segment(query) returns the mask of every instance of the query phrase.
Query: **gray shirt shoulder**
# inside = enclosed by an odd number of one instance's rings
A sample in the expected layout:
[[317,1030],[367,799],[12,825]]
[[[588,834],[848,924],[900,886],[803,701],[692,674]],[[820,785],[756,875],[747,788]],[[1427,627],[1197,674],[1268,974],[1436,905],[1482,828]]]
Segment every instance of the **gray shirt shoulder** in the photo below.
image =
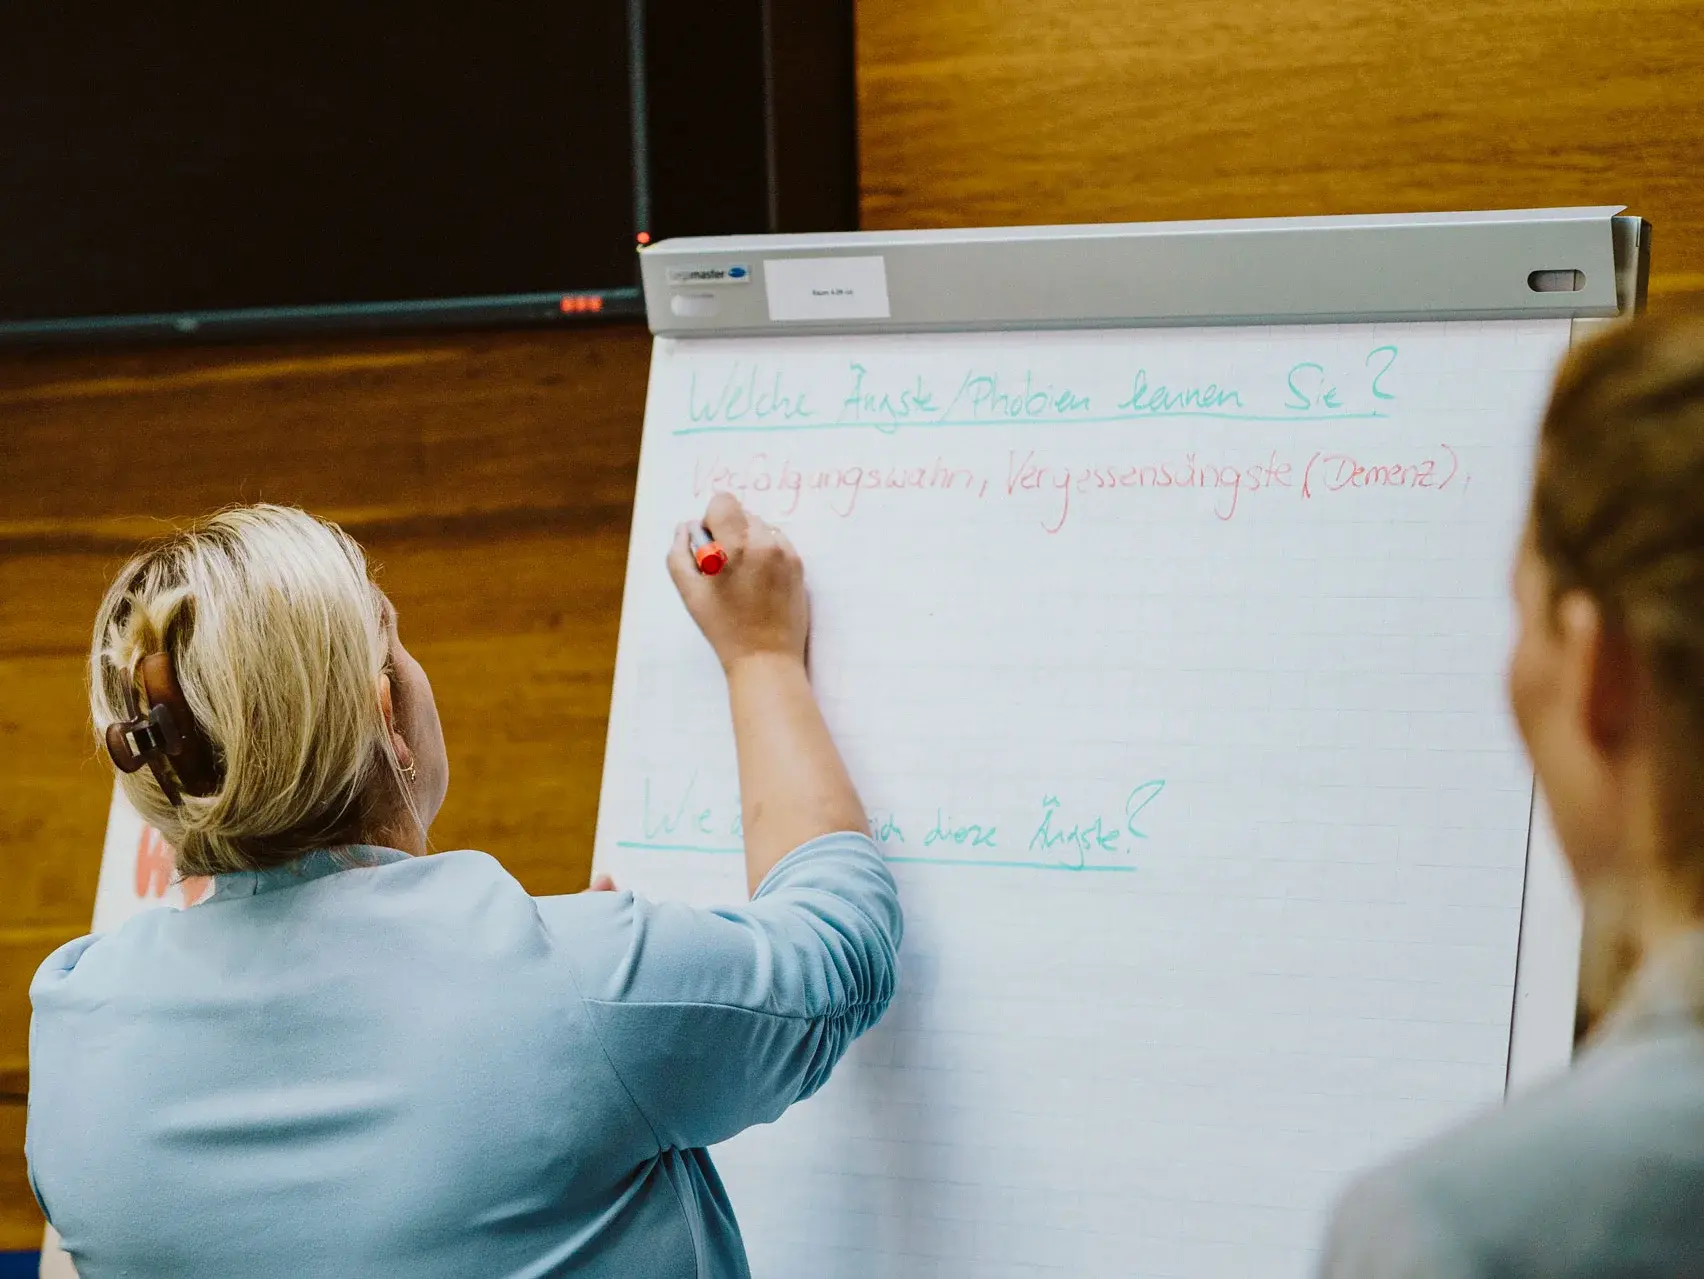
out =
[[1340,1206],[1327,1242],[1323,1273],[1329,1279],[1498,1279],[1704,1275],[1704,1029],[1691,1014],[1677,1013],[1608,1039],[1585,1053],[1571,1072],[1496,1114],[1451,1133],[1355,1184]]

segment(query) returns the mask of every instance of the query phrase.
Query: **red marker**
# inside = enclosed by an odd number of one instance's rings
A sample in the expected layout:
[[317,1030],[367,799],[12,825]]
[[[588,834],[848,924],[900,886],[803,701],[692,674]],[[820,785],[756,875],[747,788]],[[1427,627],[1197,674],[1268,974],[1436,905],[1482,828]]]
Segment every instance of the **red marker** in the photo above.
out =
[[724,549],[701,524],[693,524],[689,530],[689,544],[699,571],[705,575],[717,575],[726,565],[728,557]]

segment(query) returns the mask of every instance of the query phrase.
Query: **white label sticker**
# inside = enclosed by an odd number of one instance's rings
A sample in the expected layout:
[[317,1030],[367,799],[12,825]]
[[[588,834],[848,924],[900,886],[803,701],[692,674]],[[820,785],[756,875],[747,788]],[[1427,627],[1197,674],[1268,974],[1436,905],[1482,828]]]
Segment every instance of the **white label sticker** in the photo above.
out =
[[770,320],[776,322],[889,318],[890,312],[884,258],[880,256],[781,259],[764,261],[763,269]]

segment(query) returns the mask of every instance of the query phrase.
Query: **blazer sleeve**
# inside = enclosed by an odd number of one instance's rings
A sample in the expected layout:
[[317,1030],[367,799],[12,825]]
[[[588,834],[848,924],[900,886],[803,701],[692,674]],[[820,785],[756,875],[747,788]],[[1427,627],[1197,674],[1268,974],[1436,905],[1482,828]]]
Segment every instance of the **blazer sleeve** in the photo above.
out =
[[[816,1092],[854,1039],[878,1021],[895,992],[902,917],[894,880],[875,844],[865,836],[840,832],[797,848],[772,869],[749,904],[735,908],[703,909],[621,893],[585,895],[607,899],[560,922],[582,999],[610,1064],[664,1148],[699,1148],[722,1141],[756,1123],[773,1121],[791,1104]],[[544,899],[539,914],[551,926],[550,900]]]

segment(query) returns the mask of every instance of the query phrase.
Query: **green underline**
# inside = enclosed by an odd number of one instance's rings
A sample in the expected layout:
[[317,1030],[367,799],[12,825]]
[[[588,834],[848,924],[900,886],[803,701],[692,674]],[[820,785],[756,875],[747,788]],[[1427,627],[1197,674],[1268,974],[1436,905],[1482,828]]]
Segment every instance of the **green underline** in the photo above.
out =
[[[891,863],[962,867],[1029,869],[1074,872],[1134,873],[1136,867],[1127,865],[1101,864],[1074,865],[1069,863],[984,859],[963,859],[943,857],[888,855],[884,853],[884,859]],[[736,847],[721,847],[634,841],[616,841],[616,847],[630,850],[686,853],[719,856],[743,856],[744,849]]]
[[744,849],[739,847],[712,847],[695,845],[626,841],[617,841],[616,846],[620,848],[647,851],[684,852],[711,855],[725,855],[740,856],[744,854]]
[[1108,424],[1163,419],[1190,418],[1273,423],[1298,423],[1382,419],[1388,415],[1379,411],[1300,415],[1234,413],[1211,411],[1180,410],[1163,412],[1051,419],[1043,418],[1023,418],[1000,420],[911,420],[896,422],[844,422],[688,426],[674,428],[674,436],[713,434],[813,432],[837,430],[872,430],[885,435],[896,434],[905,429],[976,428],[1040,425]]
[[1031,869],[1076,872],[1134,872],[1135,867],[1126,865],[1096,864],[1073,865],[1068,863],[1021,861],[990,859],[985,860],[944,858],[921,856],[888,856],[883,854],[886,861],[897,863],[950,866]]

